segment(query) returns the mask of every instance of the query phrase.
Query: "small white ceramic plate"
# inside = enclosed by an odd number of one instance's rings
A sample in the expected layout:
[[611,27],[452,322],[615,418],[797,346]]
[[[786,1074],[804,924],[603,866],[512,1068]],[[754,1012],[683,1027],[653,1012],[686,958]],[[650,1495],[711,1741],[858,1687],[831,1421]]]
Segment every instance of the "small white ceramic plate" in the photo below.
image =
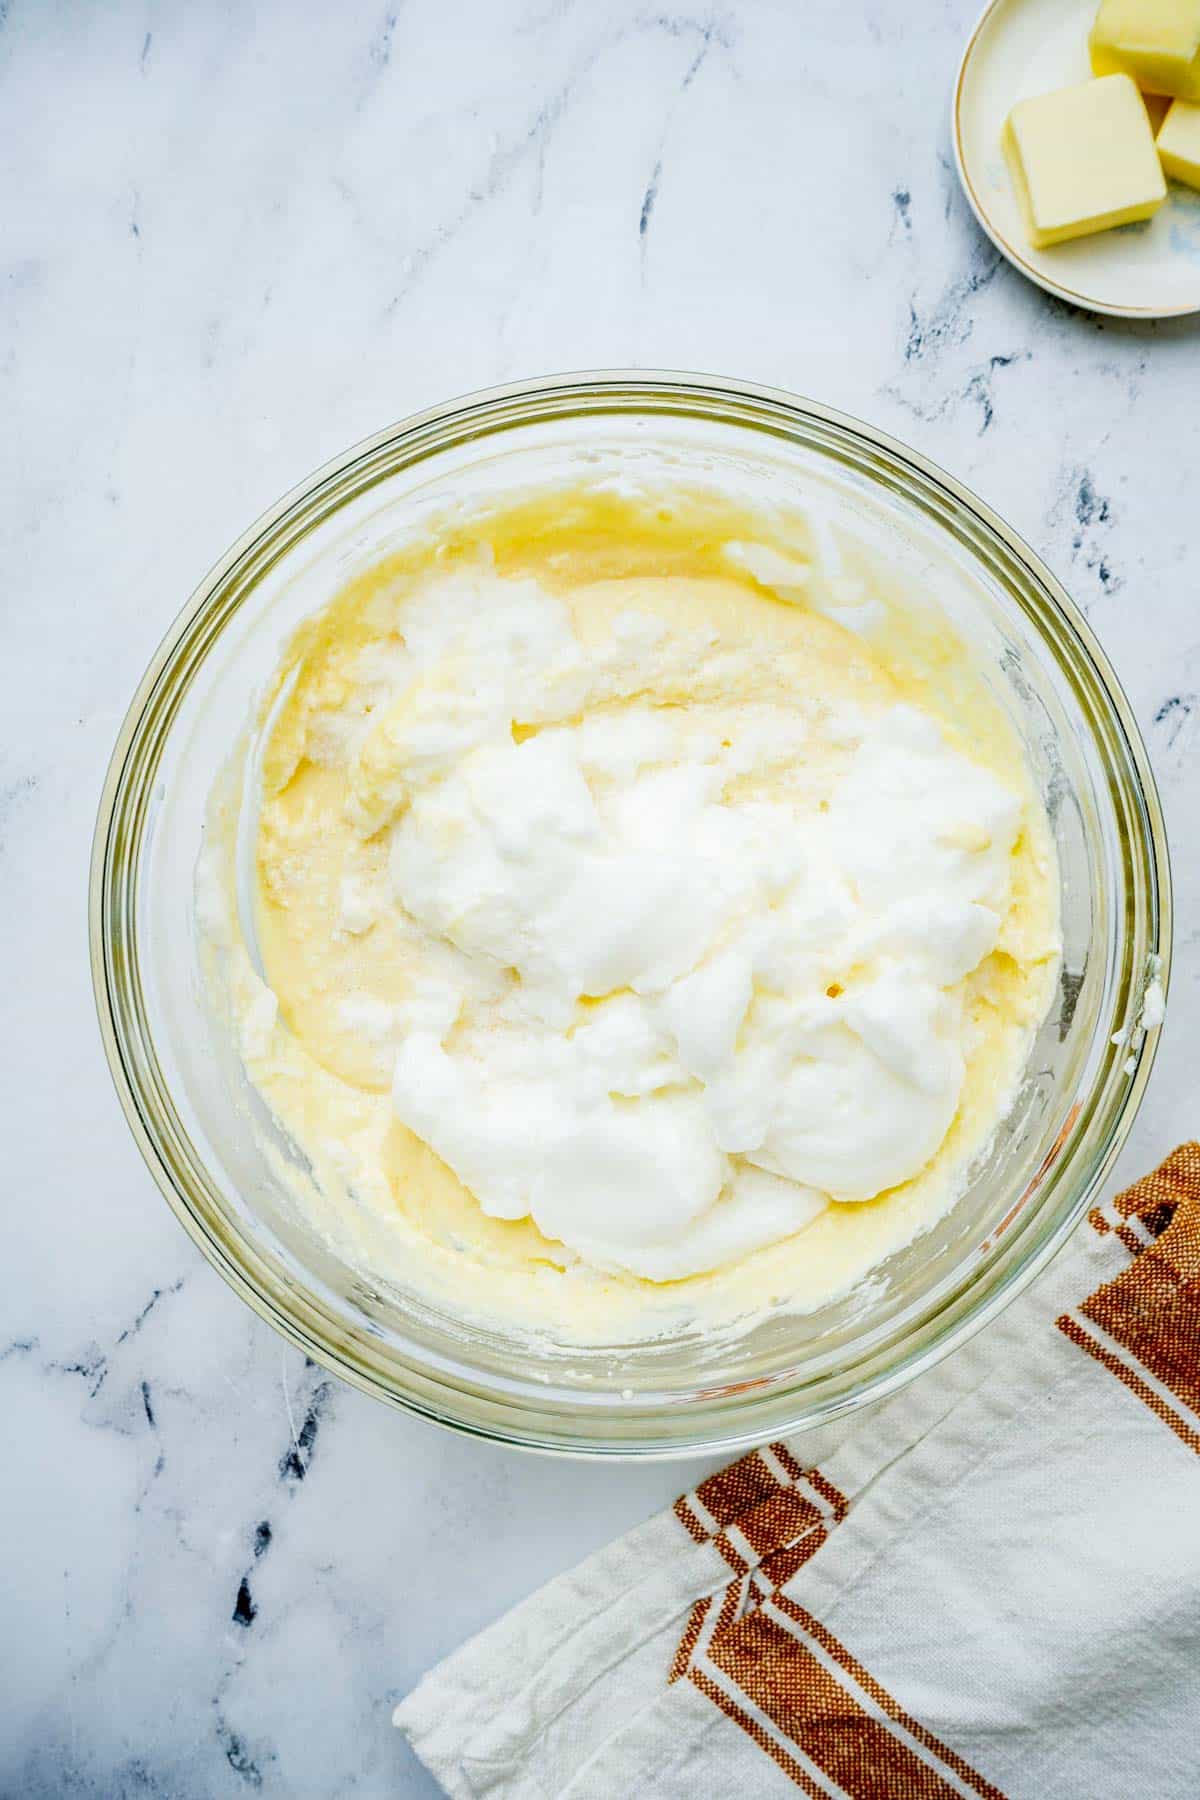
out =
[[1042,250],[1029,246],[1001,146],[1001,133],[1009,111],[1018,100],[1091,78],[1087,39],[1098,0],[990,0],[967,45],[953,95],[952,132],[959,175],[967,197],[983,229],[1012,264],[1047,291],[1083,308],[1123,317],[1158,318],[1200,311],[1200,192],[1170,181],[1167,201],[1154,218]]

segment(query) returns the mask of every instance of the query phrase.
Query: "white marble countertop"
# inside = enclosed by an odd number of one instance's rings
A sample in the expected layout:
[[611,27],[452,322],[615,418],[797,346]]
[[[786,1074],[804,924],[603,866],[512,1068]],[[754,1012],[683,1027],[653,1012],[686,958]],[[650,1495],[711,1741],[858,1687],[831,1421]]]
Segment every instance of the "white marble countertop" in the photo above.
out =
[[1163,1054],[1121,1171],[1130,1175],[1198,1126],[1190,1032],[1200,1027],[1200,859],[1194,766],[1200,708],[1200,614],[1192,548],[1200,451],[1200,332],[1189,323],[1127,327],[1054,304],[998,260],[960,199],[947,146],[948,93],[975,0],[744,0],[696,13],[648,9],[637,0],[259,0],[116,0],[101,7],[0,0],[0,147],[7,178],[0,230],[0,561],[5,577],[0,754],[0,942],[3,946],[5,1242],[0,1259],[0,1394],[8,1448],[0,1492],[5,1597],[0,1635],[0,1791],[24,1796],[425,1795],[433,1788],[389,1724],[389,1708],[425,1668],[518,1597],[687,1485],[695,1466],[561,1466],[455,1438],[378,1406],[312,1369],[236,1300],[188,1243],[139,1160],[111,1091],[94,1021],[86,952],[86,873],[94,809],[114,733],[150,651],[197,579],[246,523],[312,467],[381,425],[455,392],[549,370],[635,363],[717,371],[790,387],[878,421],[952,469],[1009,518],[1069,584],[1116,663],[1147,734],[1172,828],[1178,899],[1177,967]]

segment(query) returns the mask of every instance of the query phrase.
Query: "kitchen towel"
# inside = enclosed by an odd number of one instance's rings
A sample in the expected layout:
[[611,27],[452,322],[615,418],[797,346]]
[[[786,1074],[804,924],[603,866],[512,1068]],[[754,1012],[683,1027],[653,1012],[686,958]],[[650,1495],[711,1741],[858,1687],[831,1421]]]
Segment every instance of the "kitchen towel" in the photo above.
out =
[[918,1384],[871,1413],[815,1468],[807,1437],[767,1445],[712,1476],[666,1511],[548,1585],[429,1674],[394,1715],[422,1759],[454,1800],[701,1800],[795,1794],[898,1800],[980,1795],[1011,1800],[1164,1800],[1200,1794],[1200,1144],[1191,1143],[1091,1217],[1053,1266],[990,1327]]

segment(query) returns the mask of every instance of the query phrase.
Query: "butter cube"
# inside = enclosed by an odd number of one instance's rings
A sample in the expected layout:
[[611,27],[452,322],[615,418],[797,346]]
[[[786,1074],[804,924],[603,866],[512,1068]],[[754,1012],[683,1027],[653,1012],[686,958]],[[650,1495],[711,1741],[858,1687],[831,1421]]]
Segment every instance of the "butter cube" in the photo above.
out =
[[1158,133],[1157,144],[1160,161],[1167,174],[1184,183],[1200,189],[1200,105],[1176,99],[1172,104]]
[[1200,0],[1102,0],[1089,39],[1092,66],[1097,76],[1121,72],[1129,74],[1143,90],[1200,101]]
[[1031,244],[1037,249],[1152,216],[1166,198],[1166,186],[1145,107],[1136,86],[1127,75],[1113,75],[1021,101],[1011,111],[1004,130],[1004,148]]

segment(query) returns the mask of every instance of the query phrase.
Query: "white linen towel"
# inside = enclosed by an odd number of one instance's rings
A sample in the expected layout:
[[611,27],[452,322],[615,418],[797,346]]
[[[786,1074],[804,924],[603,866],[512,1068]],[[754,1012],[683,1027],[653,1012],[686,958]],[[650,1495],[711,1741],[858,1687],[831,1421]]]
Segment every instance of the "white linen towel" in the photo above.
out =
[[923,1381],[867,1416],[817,1469],[802,1438],[756,1450],[529,1599],[434,1670],[398,1708],[394,1718],[453,1800],[705,1800],[800,1793],[863,1800],[988,1796],[1021,1800],[1169,1800],[1200,1795],[1200,1144],[1190,1144],[1091,1218],[1053,1267],[994,1324]]

